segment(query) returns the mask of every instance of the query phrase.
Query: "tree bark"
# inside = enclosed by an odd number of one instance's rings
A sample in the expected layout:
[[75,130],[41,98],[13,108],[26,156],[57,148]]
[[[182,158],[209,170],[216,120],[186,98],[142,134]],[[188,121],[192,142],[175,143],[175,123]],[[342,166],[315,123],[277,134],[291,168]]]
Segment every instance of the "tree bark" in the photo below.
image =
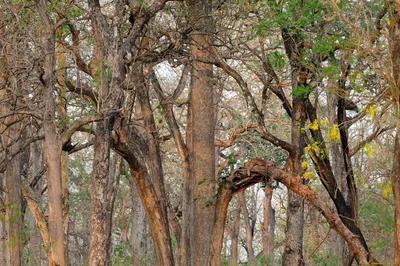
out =
[[109,173],[110,161],[110,126],[112,129],[112,124],[109,118],[107,118],[103,121],[97,122],[95,135],[94,146],[93,177],[91,187],[91,204],[90,211],[91,215],[90,222],[90,235],[89,258],[89,266],[108,265],[109,252],[107,228],[107,190],[110,172]]
[[234,266],[238,265],[239,253],[238,251],[240,222],[240,211],[241,213],[240,202],[238,198],[236,201],[236,206],[235,206],[233,222],[231,236],[231,253],[230,266]]
[[392,67],[394,82],[394,87],[392,90],[395,112],[397,117],[396,126],[397,126],[394,147],[394,154],[391,177],[395,205],[394,220],[394,247],[395,255],[394,253],[395,265],[400,265],[400,91],[399,87],[400,83],[400,1],[396,0],[393,4],[392,11],[390,15],[392,40],[390,44],[390,56],[392,63]]
[[132,179],[130,179],[131,192],[132,208],[132,222],[131,235],[132,257],[133,257],[132,262],[132,266],[139,266],[143,264],[143,261],[146,257],[147,246],[146,237],[146,230],[147,232],[146,223],[146,217],[145,210],[139,196],[135,185]]
[[[213,196],[215,188],[215,166],[214,127],[215,123],[214,118],[214,104],[212,70],[212,65],[196,61],[192,61],[191,90],[191,145],[190,143],[192,157],[190,162],[192,179],[191,184],[191,199],[193,206],[191,220],[190,242],[192,256],[191,263],[194,266],[201,266],[206,265],[210,252],[211,230],[215,214],[215,208],[213,202]],[[211,13],[211,2],[207,0],[195,1],[188,1],[189,7],[189,14],[192,24],[196,29],[190,36],[190,50],[193,58],[205,58],[209,56],[208,48],[210,45],[210,27],[212,26]]]
[[[303,238],[304,216],[304,200],[291,191],[288,191],[288,199],[286,227],[286,241],[283,257],[282,265],[286,266],[300,266],[304,265],[303,254]],[[294,148],[289,157],[286,166],[293,175],[301,176],[303,172],[301,164],[304,155],[305,141],[305,136],[304,127],[306,116],[305,103],[305,99],[308,95],[297,96],[293,95],[292,104],[291,137],[291,143]],[[282,28],[281,33],[285,47],[285,51],[290,63],[292,73],[291,84],[294,89],[300,86],[307,86],[307,77],[308,73],[306,68],[300,64],[303,46],[303,41],[299,36],[299,32],[290,32],[287,28]]]
[[[303,242],[304,212],[304,203],[303,199],[293,192],[289,190],[288,193],[288,200],[286,224],[286,228],[285,233],[286,237],[285,242],[285,247],[282,260],[282,265],[286,266],[299,266],[304,265],[303,254]],[[301,176],[303,172],[301,165],[305,144],[303,127],[304,129],[305,120],[304,99],[301,97],[297,97],[293,96],[293,112],[291,130],[292,130],[291,135],[292,144],[296,150],[291,154],[290,154],[286,165],[291,174]],[[294,70],[292,81],[292,86],[296,87],[300,85],[304,85],[304,83],[298,82],[297,71]]]
[[49,231],[51,256],[49,256],[49,265],[53,266],[62,266],[66,265],[65,255],[63,217],[62,186],[61,163],[61,141],[56,129],[56,120],[55,116],[56,110],[56,105],[54,97],[54,93],[56,80],[55,75],[56,64],[55,55],[55,28],[50,16],[47,12],[47,4],[42,0],[36,0],[36,6],[43,23],[43,55],[44,59],[43,68],[43,74],[40,78],[42,82],[45,107],[43,123],[45,139],[44,142],[44,156],[47,168],[48,204],[49,209],[48,224]]
[[273,192],[273,190],[270,184],[266,184],[264,189],[265,195],[263,206],[263,215],[264,219],[261,225],[262,227],[262,233],[263,253],[265,260],[269,263],[273,263],[274,254],[273,250],[274,240],[274,214],[273,209],[271,204]]
[[[61,121],[60,126],[61,130],[63,131],[67,130],[67,123],[68,119],[67,112],[67,103],[66,86],[64,82],[66,80],[67,72],[67,66],[66,57],[61,45],[60,44],[65,33],[64,29],[60,27],[56,31],[56,36],[57,40],[56,49],[57,57],[56,55],[57,73],[57,83],[59,84],[58,91],[57,103],[58,113]],[[68,152],[62,152],[61,157],[62,197],[63,201],[63,221],[65,240],[65,258],[68,262],[68,247],[69,225],[69,200],[68,177]]]
[[[35,218],[33,214],[28,216],[30,229],[29,234],[29,255],[30,253],[29,262],[28,266],[41,266],[41,258],[43,243],[40,234],[39,230],[35,224]],[[36,142],[31,145],[30,154],[31,171],[32,175],[37,175],[42,168],[43,163],[42,156],[42,150],[41,146],[42,142]],[[36,186],[32,189],[33,195],[35,200],[40,204],[40,194],[41,184],[43,181],[43,177]]]
[[22,212],[21,189],[21,160],[20,162],[21,155],[19,154],[14,157],[7,165],[6,174],[6,187],[7,191],[6,196],[6,212],[7,234],[7,252],[8,252],[7,256],[9,260],[6,265],[13,266],[17,266],[21,265],[22,251],[21,241],[22,227]]

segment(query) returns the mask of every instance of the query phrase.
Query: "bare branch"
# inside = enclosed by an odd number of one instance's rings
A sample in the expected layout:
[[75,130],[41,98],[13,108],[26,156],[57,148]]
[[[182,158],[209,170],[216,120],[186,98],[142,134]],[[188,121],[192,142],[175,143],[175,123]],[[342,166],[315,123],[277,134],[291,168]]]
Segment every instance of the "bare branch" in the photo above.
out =
[[92,122],[98,121],[104,118],[102,115],[96,114],[97,115],[88,116],[74,122],[62,135],[61,139],[62,145],[65,145],[74,133],[79,130],[83,126]]
[[380,135],[383,133],[395,128],[395,126],[389,126],[382,128],[380,127],[378,128],[371,134],[365,139],[358,143],[353,147],[351,148],[349,152],[349,156],[351,157],[354,155],[368,143],[369,143],[375,139]]
[[267,140],[273,144],[291,153],[293,152],[293,146],[289,143],[276,137],[276,136],[270,133],[267,129],[264,122],[263,114],[259,109],[249,89],[247,83],[243,79],[240,74],[228,65],[221,57],[215,47],[211,46],[210,51],[214,56],[216,61],[216,65],[221,68],[229,75],[234,78],[242,90],[246,99],[249,103],[252,108],[259,126],[261,133],[261,137]]
[[92,90],[88,88],[78,87],[72,84],[69,80],[65,79],[64,81],[66,86],[69,91],[76,93],[80,95],[84,95],[88,97],[96,104],[97,104],[97,101],[98,97],[97,93]]

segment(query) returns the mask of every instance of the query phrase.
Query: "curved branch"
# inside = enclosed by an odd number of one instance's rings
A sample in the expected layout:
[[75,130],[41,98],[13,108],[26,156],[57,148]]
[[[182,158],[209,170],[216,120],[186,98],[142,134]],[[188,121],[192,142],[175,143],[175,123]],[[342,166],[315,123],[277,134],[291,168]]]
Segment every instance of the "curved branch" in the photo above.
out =
[[[22,193],[25,199],[26,200],[30,210],[34,217],[36,225],[37,225],[39,230],[42,237],[43,245],[45,248],[50,246],[50,239],[47,221],[45,216],[43,212],[40,208],[38,203],[33,199],[33,193],[30,188],[28,184],[26,182],[22,182]],[[52,252],[52,248],[51,250],[50,248],[48,252]]]
[[241,167],[233,171],[229,178],[221,185],[217,195],[216,206],[216,221],[213,228],[212,251],[209,260],[209,265],[215,266],[220,265],[220,254],[222,247],[222,242],[225,224],[226,214],[226,210],[233,195],[238,192],[254,184],[264,181],[264,182],[279,181],[291,190],[311,203],[325,217],[331,228],[341,235],[348,244],[352,253],[359,264],[368,264],[375,261],[370,254],[365,248],[359,237],[354,234],[346,227],[336,211],[331,208],[327,202],[323,199],[309,186],[302,183],[298,176],[294,176],[282,170],[275,166],[274,162],[268,161],[264,161],[264,163],[257,164]]
[[96,114],[98,115],[88,116],[74,122],[62,135],[61,139],[62,145],[63,146],[68,142],[73,134],[82,127],[87,124],[92,122],[99,121],[104,118],[102,115]]

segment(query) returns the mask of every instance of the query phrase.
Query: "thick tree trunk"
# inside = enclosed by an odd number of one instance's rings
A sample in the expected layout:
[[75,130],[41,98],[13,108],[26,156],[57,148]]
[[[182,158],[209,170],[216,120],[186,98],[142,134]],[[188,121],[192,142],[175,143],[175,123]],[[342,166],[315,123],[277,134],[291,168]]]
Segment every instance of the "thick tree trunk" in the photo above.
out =
[[[7,240],[6,242],[7,236],[6,227],[4,219],[1,219],[0,222],[0,264],[2,265],[6,265],[7,251],[6,249],[7,245]],[[5,215],[5,214],[2,208],[1,213],[1,215]],[[0,180],[2,180],[1,175],[3,174],[0,174]],[[4,208],[4,206],[0,206],[3,208]]]
[[21,265],[22,251],[21,241],[22,227],[22,212],[21,189],[21,160],[20,162],[21,155],[19,154],[12,159],[7,165],[6,174],[6,187],[7,191],[6,196],[6,212],[7,234],[7,253],[8,251],[7,257],[9,260],[6,265],[13,266],[17,266]]
[[108,265],[109,252],[107,228],[107,189],[109,177],[110,157],[110,131],[109,129],[111,125],[109,119],[105,119],[104,121],[97,122],[95,135],[94,146],[93,176],[91,188],[91,206],[90,211],[91,215],[90,222],[90,235],[89,258],[89,266]]
[[130,179],[131,190],[132,210],[132,218],[131,237],[132,255],[133,259],[132,260],[132,266],[138,266],[142,265],[144,260],[146,257],[147,246],[146,237],[146,230],[147,232],[146,223],[146,217],[145,210],[139,196],[134,182]]
[[[145,142],[135,129],[124,127],[119,132],[121,138],[116,142],[114,142],[114,147],[128,163],[130,168],[130,172],[134,182],[139,196],[141,200],[147,216],[152,234],[157,261],[157,265],[166,266],[174,265],[168,224],[166,223],[161,204],[155,191],[154,186],[145,167],[145,163],[137,160],[137,143],[134,143],[134,140],[139,142],[142,148]],[[128,130],[132,134],[128,136]],[[125,140],[129,142],[121,141]]]
[[[288,198],[286,232],[286,242],[283,257],[282,265],[287,266],[300,266],[304,265],[303,254],[303,238],[304,216],[304,200],[292,191],[288,191]],[[303,158],[305,145],[305,136],[304,127],[306,116],[305,103],[305,99],[308,95],[297,96],[293,95],[292,103],[291,138],[291,143],[294,149],[289,155],[287,167],[292,175],[301,176],[303,172],[301,164]],[[307,86],[307,77],[308,73],[304,66],[300,63],[303,46],[303,41],[297,32],[291,32],[287,28],[282,28],[281,32],[284,43],[286,54],[289,59],[292,71],[291,84],[294,89],[300,86]]]
[[211,247],[210,256],[207,263],[203,265],[217,266],[221,266],[221,254],[226,220],[227,210],[230,202],[233,195],[233,191],[231,189],[230,184],[226,183],[220,186],[217,196],[215,206],[215,220],[213,224],[212,230],[210,230],[212,233],[211,243]]
[[[303,238],[304,216],[304,201],[300,196],[289,190],[288,193],[288,204],[287,208],[285,249],[283,255],[282,265],[287,266],[299,266],[304,265],[303,254]],[[304,129],[305,118],[304,99],[301,97],[297,97],[293,96],[293,114],[292,118],[291,135],[292,145],[296,146],[295,154],[289,155],[287,167],[291,174],[301,176],[303,172],[301,165],[305,144],[303,127]],[[304,81],[299,81],[299,77],[296,75],[302,75],[296,71],[294,71],[292,81],[292,86],[296,87],[300,85],[304,85]]]
[[[61,121],[63,121],[60,125],[61,130],[65,131],[67,129],[67,125],[66,121],[68,121],[67,112],[67,102],[66,87],[64,83],[66,79],[67,63],[65,54],[59,42],[60,42],[65,34],[65,30],[61,27],[56,30],[56,36],[57,40],[56,49],[57,57],[56,55],[57,73],[57,82],[60,86],[58,88],[58,93],[57,102],[58,112]],[[65,256],[67,262],[68,260],[68,247],[69,225],[69,200],[68,177],[68,152],[62,152],[61,159],[62,192],[63,206],[63,221],[65,240]]]
[[[191,146],[190,144],[192,156],[190,163],[192,172],[191,189],[191,200],[193,205],[190,237],[191,241],[190,245],[192,254],[191,263],[194,266],[201,266],[206,265],[210,253],[211,231],[215,214],[215,208],[213,202],[213,195],[215,191],[215,157],[214,153],[215,149],[214,144],[214,104],[212,70],[212,65],[199,62],[200,61],[192,61],[191,89]],[[212,26],[211,13],[211,3],[207,0],[189,1],[189,15],[192,22],[196,29],[190,36],[190,45],[191,55],[195,58],[205,58],[209,56],[208,49],[210,45],[210,27]]]
[[173,258],[171,252],[171,245],[169,233],[169,229],[165,221],[165,217],[163,217],[162,207],[154,190],[152,186],[153,185],[149,185],[149,181],[146,175],[141,167],[137,167],[136,163],[132,161],[128,161],[130,165],[131,173],[136,185],[138,193],[140,197],[144,207],[147,215],[150,217],[149,222],[152,233],[156,254],[157,260],[157,265],[162,266],[170,266],[174,265]]
[[[394,196],[395,205],[394,220],[394,237],[395,265],[400,265],[400,119],[398,119],[396,133],[394,148],[394,155],[392,169],[392,188]],[[396,113],[399,115],[400,113]],[[396,107],[399,108],[399,106]]]
[[[23,139],[21,125],[18,121],[19,117],[17,115],[4,118],[0,126],[0,142],[1,148],[5,150],[5,162],[6,166],[5,177],[5,192],[4,203],[0,204],[5,210],[5,219],[6,239],[6,252],[5,257],[7,266],[17,266],[21,265],[22,249],[21,243],[22,227],[22,209],[21,188],[22,162],[21,164],[22,154],[12,157],[8,147],[14,146],[18,146]],[[10,58],[5,56],[1,58],[0,62],[4,67],[5,70],[2,74],[7,80],[4,88],[0,88],[0,114],[6,114],[16,109],[21,100],[17,96],[21,89],[21,85],[17,76],[12,70],[13,63]],[[16,42],[14,45],[3,42],[0,47],[7,54],[13,55],[17,51]],[[0,31],[0,38],[3,32]]]
[[[146,152],[144,152],[144,160],[146,161],[146,165],[152,179],[153,186],[159,201],[162,213],[161,220],[162,218],[166,229],[166,236],[168,239],[169,244],[164,248],[169,249],[168,261],[173,261],[173,257],[171,245],[171,237],[169,231],[168,214],[167,210],[168,202],[165,189],[164,178],[161,156],[155,119],[154,118],[149,96],[149,82],[145,78],[143,74],[145,72],[150,72],[151,70],[149,66],[142,67],[144,66],[138,65],[138,74],[134,80],[136,83],[141,113],[144,122],[146,138]],[[142,47],[148,47],[148,39],[144,38],[142,41]]]
[[[112,239],[112,233],[113,221],[115,201],[118,193],[120,181],[120,177],[122,174],[122,159],[117,153],[113,153],[111,158],[109,179],[107,183],[107,187],[106,198],[107,199],[106,206],[106,222],[105,226],[106,240],[106,246],[108,249],[109,254],[112,254],[112,245],[111,247]],[[121,238],[123,237],[121,229]],[[122,207],[125,209],[125,206]]]
[[55,29],[52,21],[47,11],[47,4],[42,0],[37,0],[36,3],[38,12],[40,13],[43,23],[43,48],[44,58],[43,69],[44,73],[41,77],[44,89],[43,93],[45,106],[43,125],[45,138],[44,143],[44,156],[47,167],[48,203],[49,210],[48,221],[48,226],[49,230],[51,255],[49,265],[53,266],[62,266],[66,265],[65,255],[63,217],[62,186],[61,163],[61,141],[56,129],[56,120],[55,116],[56,110],[56,105],[54,97],[54,93],[56,80],[55,75],[56,64],[55,55]]
[[[5,212],[6,246],[6,266],[17,266],[21,265],[22,248],[21,244],[22,224],[22,211],[21,188],[21,170],[22,166],[21,161],[21,153],[13,157],[9,156],[6,151],[6,161],[7,159],[5,177]],[[13,124],[7,128],[3,128],[1,124],[0,129],[3,133],[1,136],[1,143],[5,148],[6,150],[12,145],[18,145],[16,141],[21,133],[19,127],[20,123],[14,123],[17,118],[12,117],[6,118],[4,124]],[[13,108],[6,104],[0,104],[0,113],[7,113]],[[15,77],[10,77],[9,80],[12,87],[12,92],[17,90]],[[4,90],[0,90],[0,99],[7,103],[11,99],[5,99],[7,94]],[[8,97],[12,97],[10,94]]]
[[288,190],[288,206],[286,223],[286,227],[285,234],[286,232],[285,248],[284,252],[282,265],[286,266],[295,265],[297,266],[304,265],[303,254],[303,243],[302,245],[303,237],[303,232],[304,222],[303,218],[304,208],[304,204],[303,199],[293,192]]
[[400,266],[400,87],[399,89],[400,83],[400,0],[396,0],[393,4],[392,10],[394,11],[390,15],[390,19],[392,27],[392,42],[390,46],[391,50],[392,69],[395,87],[392,90],[396,117],[397,115],[397,124],[395,141],[394,146],[394,154],[391,177],[392,175],[392,188],[394,196],[395,207],[394,220],[394,236],[395,264]]

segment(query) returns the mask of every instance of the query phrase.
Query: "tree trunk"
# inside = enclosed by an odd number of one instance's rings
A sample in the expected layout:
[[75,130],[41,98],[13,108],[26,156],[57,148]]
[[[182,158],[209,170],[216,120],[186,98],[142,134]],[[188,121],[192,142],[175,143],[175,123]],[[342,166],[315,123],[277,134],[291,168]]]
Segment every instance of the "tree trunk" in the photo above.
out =
[[231,254],[230,265],[232,266],[236,266],[238,265],[239,253],[238,251],[240,222],[240,211],[241,213],[240,202],[238,198],[237,197],[234,213],[234,214],[231,237]]
[[[299,266],[304,265],[303,254],[303,242],[304,212],[304,201],[300,196],[289,190],[288,193],[288,204],[287,209],[285,250],[284,251],[282,265],[286,266]],[[291,129],[292,131],[291,135],[292,145],[296,147],[295,154],[290,154],[288,159],[287,166],[288,169],[292,174],[300,177],[303,172],[301,165],[305,144],[303,127],[304,128],[305,119],[304,100],[302,97],[297,97],[293,96],[293,112]],[[292,81],[292,86],[296,87],[300,85],[304,85],[304,82],[298,82],[298,72],[294,70]]]
[[[122,159],[117,153],[112,153],[112,157],[110,166],[110,170],[109,179],[107,183],[107,187],[106,198],[107,199],[106,206],[106,222],[105,226],[106,240],[106,246],[108,249],[109,254],[112,254],[111,246],[112,242],[112,233],[113,221],[115,201],[119,190],[120,178],[122,174]],[[121,230],[121,238],[122,236],[123,230]],[[125,208],[124,204],[123,206],[124,210]]]
[[132,224],[131,233],[132,259],[132,266],[138,266],[143,265],[143,262],[146,257],[147,246],[146,237],[146,230],[147,232],[146,223],[146,216],[144,208],[139,196],[135,185],[133,181],[130,181],[131,189],[132,211]]
[[[282,265],[286,266],[299,266],[304,265],[303,254],[303,238],[304,216],[304,200],[292,191],[288,191],[288,198],[285,249],[284,251]],[[291,143],[295,148],[290,155],[286,164],[289,171],[294,175],[299,177],[304,173],[301,165],[304,154],[305,142],[305,133],[303,129],[306,117],[305,108],[305,99],[308,95],[297,96],[293,95],[292,104],[291,137]],[[289,59],[292,72],[291,83],[293,89],[299,86],[307,86],[307,70],[300,64],[303,41],[297,32],[290,32],[287,28],[282,28],[281,32],[284,43],[286,53]]]
[[[21,188],[21,170],[22,166],[21,161],[21,153],[11,158],[6,151],[6,156],[5,189],[5,214],[6,244],[6,266],[17,266],[21,265],[22,246],[21,245],[22,223],[22,211]],[[13,124],[7,128],[0,127],[0,131],[4,132],[1,136],[2,145],[6,150],[12,145],[18,145],[17,141],[21,133],[19,127],[20,123],[15,123],[16,118],[12,116],[5,119],[4,124]],[[5,99],[7,94],[9,97],[13,97],[5,92],[5,90],[0,90],[0,100],[6,102],[17,101],[13,99]],[[13,107],[3,103],[0,107],[0,113],[8,113]],[[12,92],[17,90],[16,77],[9,77]]]
[[262,223],[262,237],[263,249],[263,253],[265,260],[269,263],[273,263],[273,259],[274,255],[273,251],[274,239],[274,225],[273,221],[274,221],[273,209],[271,204],[273,191],[272,186],[266,183],[265,190],[265,196],[263,206],[263,214],[264,220]]
[[253,229],[250,220],[249,211],[248,213],[247,207],[245,203],[244,196],[244,191],[238,195],[241,203],[241,207],[243,211],[243,214],[245,223],[246,243],[246,248],[248,259],[248,263],[246,263],[250,266],[254,266],[255,264],[255,257],[253,247]]
[[394,146],[394,154],[391,177],[395,205],[394,222],[394,249],[395,265],[400,265],[400,91],[399,87],[400,83],[400,1],[396,0],[393,4],[393,10],[390,15],[390,19],[392,27],[392,36],[391,51],[392,68],[395,87],[392,89],[395,112],[397,117],[396,134]]
[[[191,142],[190,144],[192,155],[190,163],[192,172],[191,193],[191,200],[193,205],[190,237],[191,243],[190,242],[192,256],[191,261],[193,266],[201,266],[206,265],[210,253],[211,231],[215,214],[215,208],[213,202],[213,195],[215,191],[215,157],[214,153],[215,149],[214,144],[214,104],[212,70],[212,65],[199,62],[200,61],[192,61],[191,89]],[[192,58],[205,58],[209,56],[208,48],[210,45],[210,27],[212,26],[211,13],[211,4],[209,0],[193,1],[189,1],[189,16],[196,29],[190,36],[190,47]]]
[[[181,152],[180,152],[182,160],[184,161],[183,166],[183,182],[182,205],[181,234],[180,249],[179,257],[180,259],[180,266],[188,265],[191,261],[190,231],[191,227],[193,202],[191,200],[192,196],[191,188],[190,186],[192,181],[191,180],[192,174],[191,176],[190,160],[189,155],[191,154],[192,146],[192,139],[191,135],[192,131],[192,121],[191,110],[190,105],[188,109],[187,119],[186,138],[187,148]],[[191,98],[191,91],[188,96]]]
[[107,189],[109,177],[110,157],[110,126],[112,126],[108,117],[103,121],[97,122],[95,135],[94,146],[93,175],[91,190],[91,204],[90,211],[91,215],[90,222],[90,235],[89,258],[89,266],[108,265],[109,252],[108,241],[108,235],[106,231],[107,227]]
[[233,191],[231,189],[230,184],[224,182],[219,188],[216,199],[215,208],[215,220],[211,232],[212,232],[211,245],[211,249],[210,253],[209,262],[203,265],[217,266],[221,266],[221,254],[223,239],[225,228],[227,211],[229,204],[233,195]]
[[[61,130],[65,131],[67,128],[67,123],[68,119],[67,114],[67,102],[66,87],[64,83],[66,79],[67,66],[66,57],[64,51],[62,51],[62,47],[59,42],[61,41],[65,33],[65,29],[61,27],[56,30],[56,36],[57,40],[56,49],[57,57],[56,55],[57,73],[57,83],[59,84],[57,101],[58,113],[61,121],[64,121],[60,125]],[[62,152],[61,159],[62,192],[63,206],[63,221],[65,240],[65,258],[68,262],[68,247],[69,225],[69,200],[68,177],[68,152]]]
[[[4,219],[1,219],[0,222],[0,264],[3,265],[8,265],[6,264],[7,260],[7,251],[6,246],[7,248],[7,243],[6,238],[7,240],[7,235],[6,227]],[[3,210],[2,208],[1,214],[2,215],[4,215]],[[0,206],[3,208],[5,206]],[[1,173],[0,176],[2,175]]]
[[37,9],[41,16],[43,23],[43,55],[44,59],[43,68],[44,73],[41,77],[44,90],[43,94],[44,98],[45,108],[43,124],[45,140],[44,141],[44,155],[47,166],[48,205],[49,209],[48,223],[50,242],[50,247],[51,253],[49,264],[51,266],[62,266],[66,265],[65,255],[63,217],[62,186],[61,163],[61,141],[56,129],[56,106],[54,96],[55,85],[56,81],[55,74],[56,65],[55,54],[55,33],[53,23],[47,11],[47,4],[42,0],[36,1]]
[[9,260],[6,265],[13,266],[17,266],[21,265],[22,251],[21,241],[22,227],[22,217],[21,184],[21,160],[20,162],[21,155],[19,154],[12,159],[7,165],[6,174],[6,187],[7,191],[6,196],[6,209],[7,237],[8,237],[7,244],[7,256]]
[[[173,257],[171,245],[171,237],[169,232],[169,228],[167,206],[168,206],[167,197],[165,189],[164,178],[161,156],[155,119],[154,118],[149,96],[149,81],[145,79],[144,72],[151,72],[150,66],[145,66],[139,65],[137,68],[137,74],[134,80],[136,84],[141,113],[144,122],[146,139],[146,151],[144,157],[145,162],[153,183],[153,187],[160,203],[162,214],[161,218],[165,226],[167,240],[169,244],[164,247],[166,252],[168,248],[169,255],[168,261],[173,262]],[[148,38],[144,38],[142,41],[142,46],[146,48],[148,45]]]
[[[395,265],[400,265],[400,119],[398,119],[397,124],[396,134],[394,148],[394,154],[392,170],[392,187],[394,198],[395,205],[394,220],[394,237]],[[398,116],[400,113],[399,104],[397,102],[397,106]]]

